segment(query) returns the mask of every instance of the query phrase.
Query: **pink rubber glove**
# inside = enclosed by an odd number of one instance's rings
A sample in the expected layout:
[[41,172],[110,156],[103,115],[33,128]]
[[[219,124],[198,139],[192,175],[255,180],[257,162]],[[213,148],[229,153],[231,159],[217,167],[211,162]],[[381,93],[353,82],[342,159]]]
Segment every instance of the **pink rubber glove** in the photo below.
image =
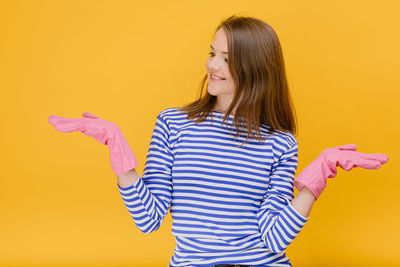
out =
[[336,177],[336,167],[339,166],[348,171],[355,167],[359,167],[367,169],[378,169],[380,166],[388,161],[388,156],[379,153],[371,154],[356,152],[357,146],[353,144],[349,144],[338,147],[328,148],[322,151],[322,153],[309,165],[299,174],[294,182],[295,186],[300,190],[305,186],[309,188],[313,193],[316,200],[318,198],[326,186],[326,179]]
[[112,168],[115,174],[118,176],[136,167],[138,163],[130,147],[119,128],[116,124],[102,119],[88,112],[82,114],[83,118],[68,118],[52,115],[48,117],[48,122],[54,126],[56,130],[63,132],[67,132],[80,131],[84,134],[92,137],[102,144],[104,145],[108,145],[110,153],[110,159]]

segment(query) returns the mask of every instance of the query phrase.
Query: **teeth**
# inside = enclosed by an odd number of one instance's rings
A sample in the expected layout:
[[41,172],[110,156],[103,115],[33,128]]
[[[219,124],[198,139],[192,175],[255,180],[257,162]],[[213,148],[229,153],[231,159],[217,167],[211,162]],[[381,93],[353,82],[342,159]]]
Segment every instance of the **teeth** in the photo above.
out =
[[223,78],[216,76],[212,74],[211,77],[214,79],[222,80]]

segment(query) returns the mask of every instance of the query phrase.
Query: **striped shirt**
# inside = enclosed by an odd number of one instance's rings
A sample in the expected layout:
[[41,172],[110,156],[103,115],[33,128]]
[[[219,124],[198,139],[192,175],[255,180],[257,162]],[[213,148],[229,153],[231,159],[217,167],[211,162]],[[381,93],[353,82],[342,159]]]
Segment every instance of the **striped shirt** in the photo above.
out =
[[294,178],[297,167],[298,157],[297,141],[292,134],[279,131],[268,134],[269,125],[261,125],[261,134],[268,138],[263,142],[250,138],[244,145],[240,146],[247,137],[243,134],[236,138],[232,115],[222,124],[225,114],[214,110],[205,121],[198,123],[187,119],[187,115],[175,107],[162,110],[157,117],[150,144],[142,177],[131,186],[124,188],[117,185],[124,202],[137,227],[144,233],[149,233],[158,229],[169,209],[173,219],[172,234],[175,238],[176,245],[168,266],[210,266],[218,264],[239,264],[255,266],[291,266],[290,260],[286,257],[285,250],[298,234],[308,220],[297,211],[291,203],[294,196]]

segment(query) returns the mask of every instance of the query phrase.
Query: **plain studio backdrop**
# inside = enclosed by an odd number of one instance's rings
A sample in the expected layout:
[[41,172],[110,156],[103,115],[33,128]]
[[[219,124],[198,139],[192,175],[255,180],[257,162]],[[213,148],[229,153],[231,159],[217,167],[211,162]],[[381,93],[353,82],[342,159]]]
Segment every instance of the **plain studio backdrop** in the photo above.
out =
[[308,223],[286,251],[294,266],[400,266],[399,157],[400,37],[398,13],[400,5],[397,1],[265,1],[86,1],[27,1],[0,1],[0,79],[1,139],[2,143],[0,193],[0,266],[166,266],[173,252],[174,240],[171,234],[171,217],[169,213],[158,231],[145,235],[137,229],[121,199],[109,160],[108,148],[82,133],[60,133],[46,121],[49,115],[77,118],[86,111],[118,124],[139,161],[138,173],[142,174],[156,115],[165,108],[181,106],[197,98],[214,30],[221,20],[233,14],[257,17],[272,25],[281,41],[291,92],[299,121],[299,154],[298,175],[324,148],[354,143],[362,153],[386,153],[391,160],[379,170],[354,169],[349,172],[340,169],[336,178],[328,180],[328,186],[313,207]]

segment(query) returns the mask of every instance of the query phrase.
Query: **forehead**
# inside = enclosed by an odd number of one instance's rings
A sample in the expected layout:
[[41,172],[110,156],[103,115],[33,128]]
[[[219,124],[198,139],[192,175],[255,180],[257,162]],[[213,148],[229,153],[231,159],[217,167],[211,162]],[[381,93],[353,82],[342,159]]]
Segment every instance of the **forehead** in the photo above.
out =
[[226,51],[227,51],[228,44],[227,43],[227,39],[225,31],[221,28],[216,32],[212,46],[216,49],[220,49]]

